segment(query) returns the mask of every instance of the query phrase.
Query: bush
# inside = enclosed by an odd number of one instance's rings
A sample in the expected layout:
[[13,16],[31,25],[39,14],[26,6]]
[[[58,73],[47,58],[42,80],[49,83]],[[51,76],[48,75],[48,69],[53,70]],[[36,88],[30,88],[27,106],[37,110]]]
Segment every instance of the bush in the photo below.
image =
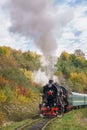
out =
[[4,91],[2,90],[0,90],[0,103],[5,103],[7,99],[7,97]]
[[5,119],[5,113],[1,112],[0,113],[0,125],[2,125],[2,124]]

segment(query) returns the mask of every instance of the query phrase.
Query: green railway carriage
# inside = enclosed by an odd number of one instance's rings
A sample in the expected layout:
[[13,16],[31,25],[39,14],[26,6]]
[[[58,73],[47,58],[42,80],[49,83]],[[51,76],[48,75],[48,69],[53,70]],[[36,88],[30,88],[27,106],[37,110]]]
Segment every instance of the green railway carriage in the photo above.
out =
[[87,94],[84,94],[72,92],[72,105],[73,107],[77,107],[86,106],[87,104]]
[[84,94],[85,98],[84,97],[86,107],[87,105],[87,94]]

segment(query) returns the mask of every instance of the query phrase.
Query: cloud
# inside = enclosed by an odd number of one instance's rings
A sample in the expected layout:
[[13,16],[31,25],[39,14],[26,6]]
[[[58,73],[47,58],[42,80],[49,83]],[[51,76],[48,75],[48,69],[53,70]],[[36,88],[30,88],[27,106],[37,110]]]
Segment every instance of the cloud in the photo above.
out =
[[58,51],[61,50],[60,52],[64,50],[69,52],[71,53],[75,51],[73,50],[80,49],[84,52],[86,57],[87,57],[87,15],[86,13],[87,9],[87,5],[81,4],[82,5],[78,5],[74,7],[74,11],[75,9],[73,20],[72,20],[64,31],[61,39],[60,40],[59,48],[61,49],[58,49]]

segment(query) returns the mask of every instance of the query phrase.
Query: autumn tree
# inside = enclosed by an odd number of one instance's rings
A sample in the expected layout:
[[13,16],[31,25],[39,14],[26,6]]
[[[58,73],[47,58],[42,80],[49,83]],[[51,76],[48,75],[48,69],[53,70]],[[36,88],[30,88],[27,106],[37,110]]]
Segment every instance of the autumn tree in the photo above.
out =
[[66,79],[64,80],[65,79],[61,79],[65,82],[62,83],[65,84],[72,88],[75,92],[75,90],[77,91],[84,92],[82,91],[87,91],[87,81],[86,83],[87,79],[87,61],[85,57],[83,52],[80,50],[76,50],[74,54],[70,54],[66,52],[62,52],[62,53],[58,59],[58,60],[55,66],[56,66],[56,70],[55,74],[59,77],[62,77]]

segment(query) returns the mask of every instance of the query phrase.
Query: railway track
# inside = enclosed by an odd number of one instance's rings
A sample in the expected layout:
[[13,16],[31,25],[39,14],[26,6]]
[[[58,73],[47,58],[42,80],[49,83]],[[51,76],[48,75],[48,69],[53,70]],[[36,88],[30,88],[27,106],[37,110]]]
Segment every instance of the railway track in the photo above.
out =
[[[55,119],[60,118],[65,114],[69,112],[71,111],[69,111],[65,113],[62,113],[64,114],[57,117],[51,117],[45,118],[47,117],[42,118],[38,116],[39,117],[34,117],[32,122],[28,122],[25,124],[15,129],[16,130],[45,130],[48,125],[55,120]],[[36,118],[37,118],[37,119],[36,120]]]
[[49,120],[40,130],[45,130],[45,129],[51,122],[57,118],[59,117],[55,117],[55,118]]
[[27,123],[24,125],[14,130],[45,130],[45,129],[48,125],[49,124],[54,120],[59,117],[54,117],[56,118],[39,118],[31,123]]
[[20,126],[14,130],[28,130],[29,127],[30,129],[30,125],[31,127],[34,123],[35,124],[41,120],[39,117],[36,119],[35,119],[31,122],[26,122],[24,125]]

